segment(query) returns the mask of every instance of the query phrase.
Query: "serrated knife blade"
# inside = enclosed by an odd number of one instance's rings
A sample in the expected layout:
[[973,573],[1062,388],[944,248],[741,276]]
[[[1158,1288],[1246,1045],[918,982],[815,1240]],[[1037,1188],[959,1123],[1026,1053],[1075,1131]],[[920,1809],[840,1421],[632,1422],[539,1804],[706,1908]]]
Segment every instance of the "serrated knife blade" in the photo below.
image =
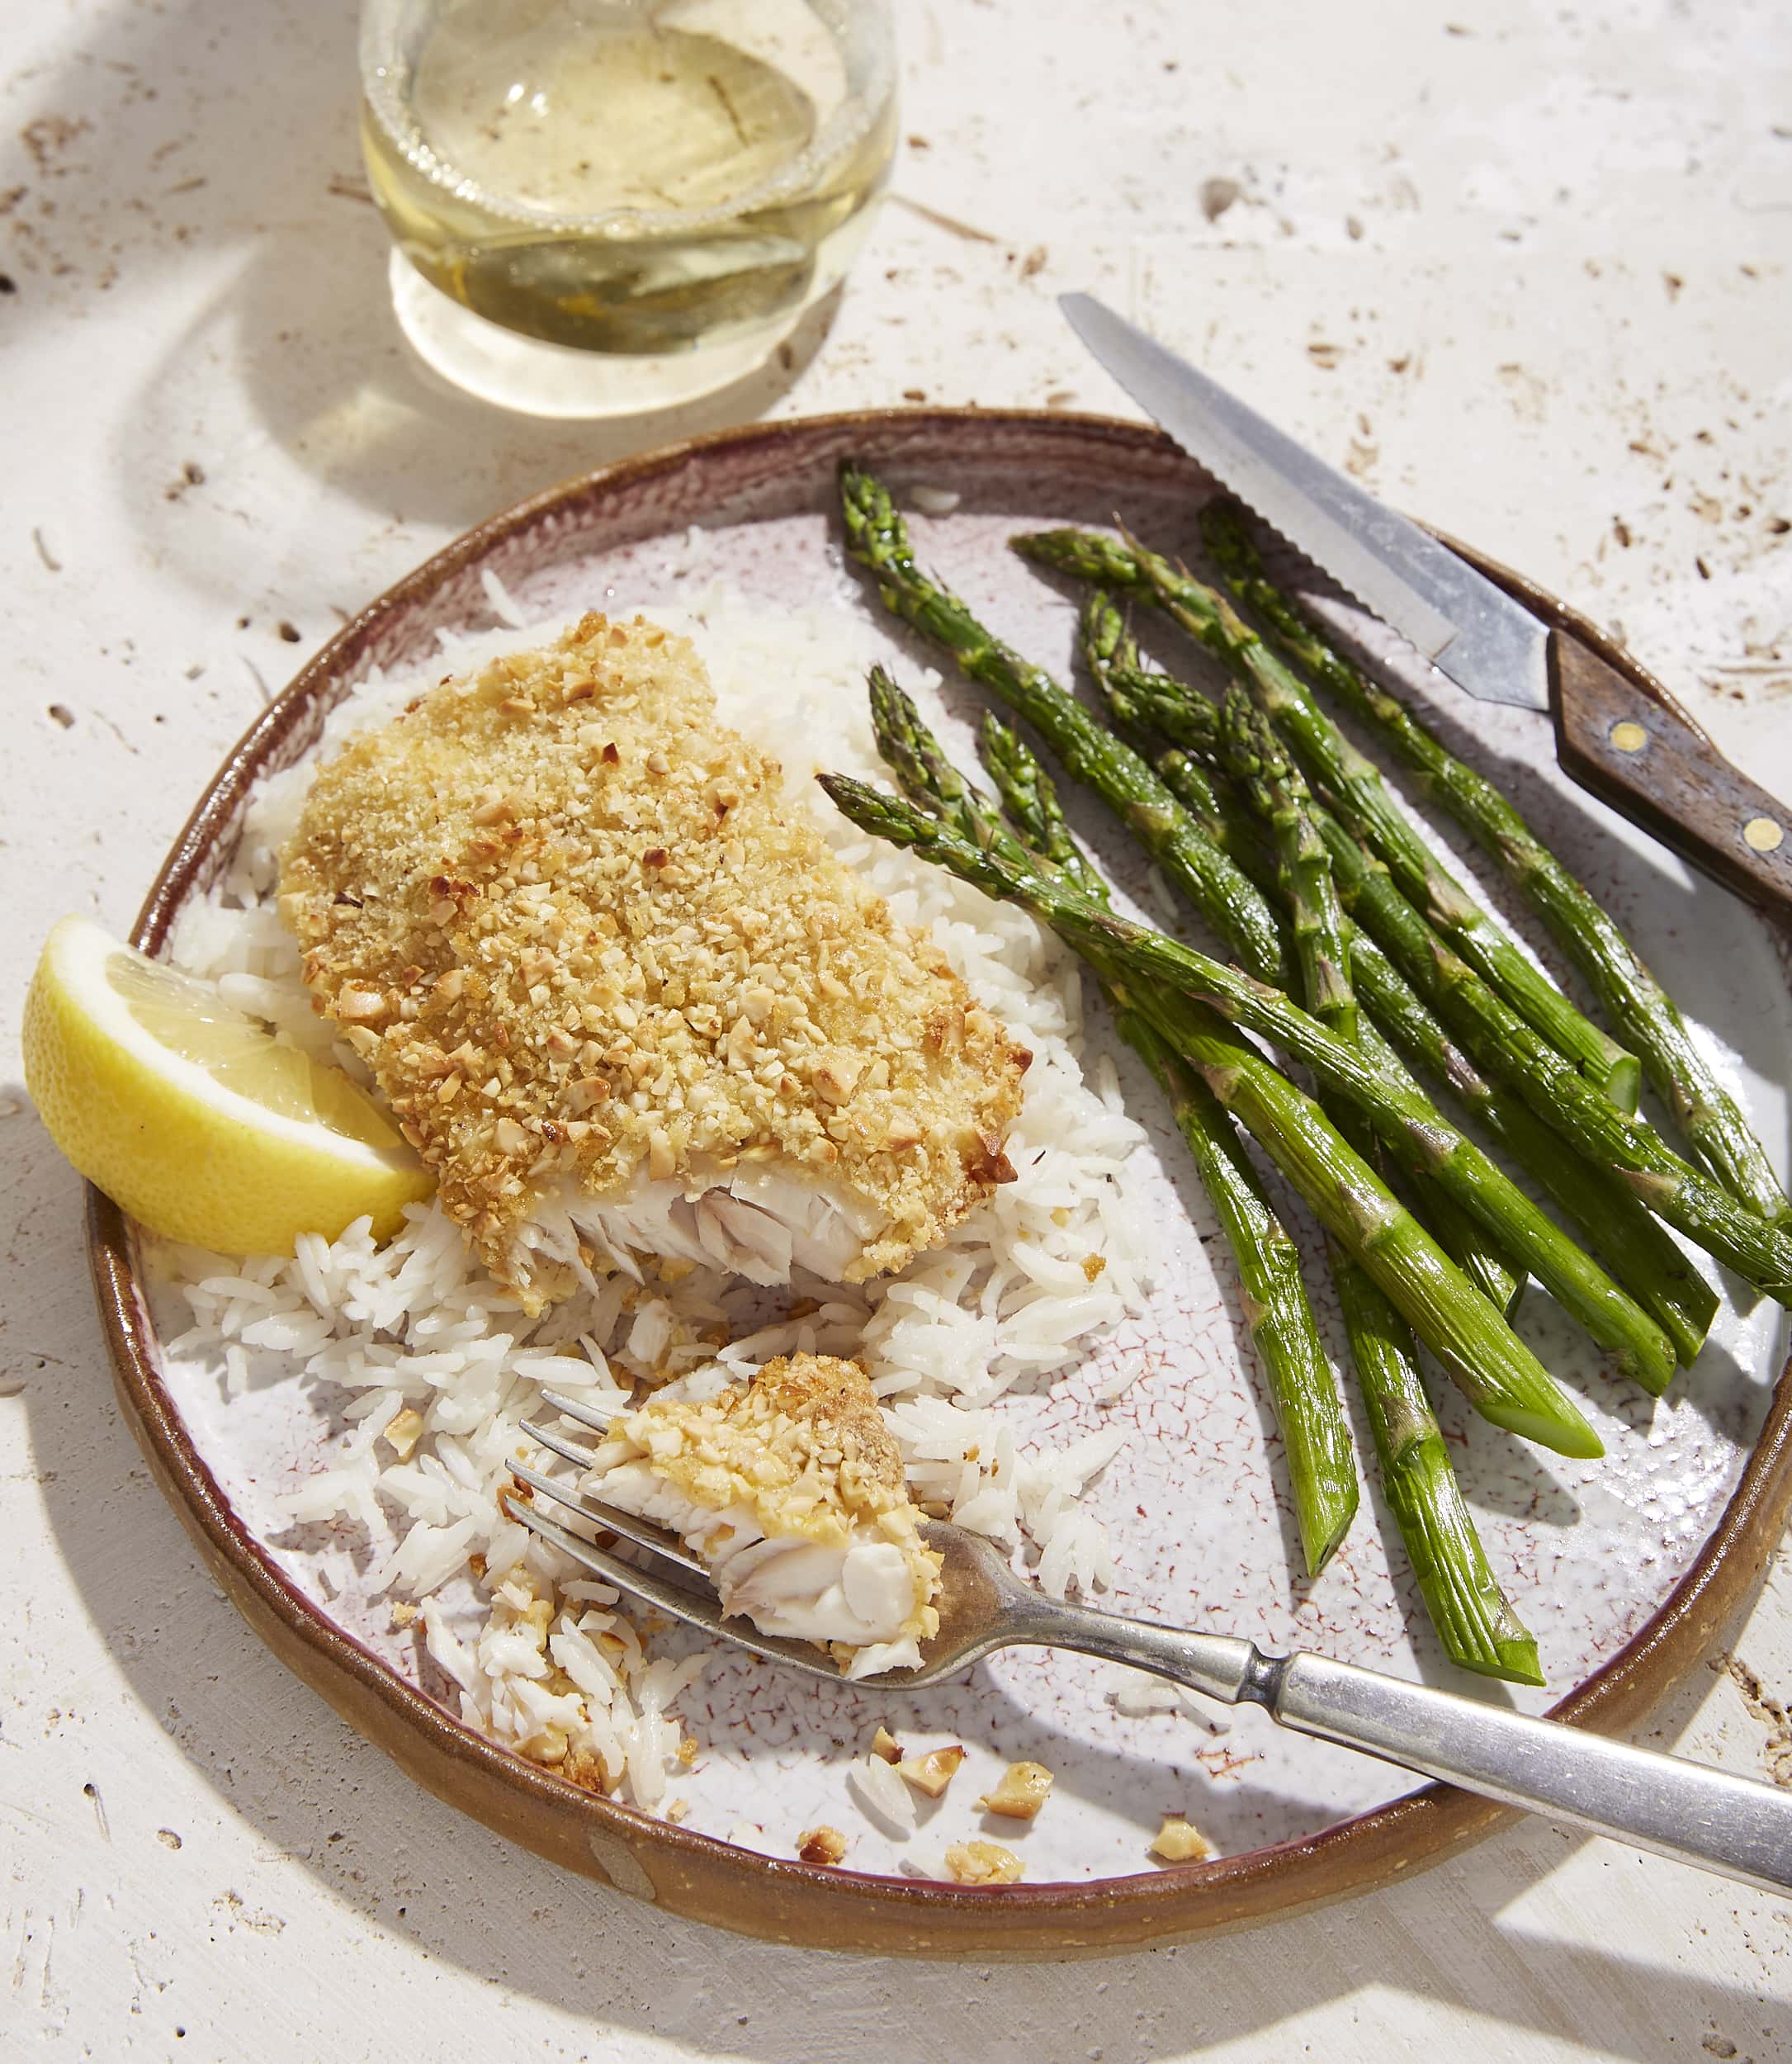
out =
[[1109,374],[1175,441],[1263,518],[1464,690],[1484,700],[1548,711],[1548,627],[1445,547],[1295,442],[1214,381],[1090,295],[1061,296],[1060,306],[1084,343]]

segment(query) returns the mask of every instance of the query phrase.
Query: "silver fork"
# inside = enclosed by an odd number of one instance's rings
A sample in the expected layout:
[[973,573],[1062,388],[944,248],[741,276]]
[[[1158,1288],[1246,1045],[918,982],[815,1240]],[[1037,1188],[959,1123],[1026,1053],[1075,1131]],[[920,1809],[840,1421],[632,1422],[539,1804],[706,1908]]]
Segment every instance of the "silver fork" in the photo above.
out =
[[[858,1679],[867,1688],[910,1692],[943,1683],[998,1649],[1028,1645],[1069,1649],[1165,1678],[1227,1704],[1257,1703],[1283,1726],[1344,1745],[1515,1806],[1733,1877],[1773,1894],[1792,1889],[1792,1796],[1769,1784],[1310,1654],[1267,1656],[1246,1640],[1139,1621],[1048,1598],[1014,1574],[992,1543],[947,1522],[928,1522],[926,1537],[944,1558],[938,1605],[941,1623],[919,1667]],[[534,1496],[504,1498],[510,1515],[603,1580],[719,1640],[809,1675],[840,1681],[821,1648],[765,1635],[746,1621],[726,1619],[702,1564],[664,1530],[518,1464],[513,1472]],[[646,1565],[624,1561],[537,1508],[543,1496],[654,1557]],[[583,1402],[550,1390],[543,1402],[572,1421],[602,1432],[608,1417]],[[531,1423],[523,1429],[551,1452],[586,1466],[591,1454],[552,1428]]]

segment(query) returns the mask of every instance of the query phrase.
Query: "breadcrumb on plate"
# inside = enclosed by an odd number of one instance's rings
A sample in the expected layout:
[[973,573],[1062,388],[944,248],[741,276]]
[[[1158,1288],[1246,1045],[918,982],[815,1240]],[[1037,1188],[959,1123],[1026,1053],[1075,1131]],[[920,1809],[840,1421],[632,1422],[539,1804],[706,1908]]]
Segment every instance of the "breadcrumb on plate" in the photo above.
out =
[[319,771],[283,859],[280,911],[299,940],[313,1006],[338,1023],[438,1182],[441,1201],[489,1268],[537,1308],[611,1262],[636,1271],[642,1255],[711,1262],[766,1285],[787,1281],[797,1265],[832,1281],[863,1281],[934,1245],[1014,1172],[1002,1152],[1029,1056],[980,1005],[929,942],[896,923],[786,797],[778,765],[720,722],[706,673],[690,644],[638,618],[626,623],[589,613],[546,649],[498,658],[467,678],[447,678],[387,725],[360,734]]

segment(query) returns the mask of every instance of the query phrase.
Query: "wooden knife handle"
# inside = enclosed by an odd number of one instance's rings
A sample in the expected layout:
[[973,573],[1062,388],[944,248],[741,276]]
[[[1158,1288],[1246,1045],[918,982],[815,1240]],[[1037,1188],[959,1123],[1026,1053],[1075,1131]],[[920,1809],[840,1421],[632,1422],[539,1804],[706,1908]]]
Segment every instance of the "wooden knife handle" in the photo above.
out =
[[1560,765],[1572,778],[1705,872],[1783,923],[1792,924],[1792,805],[1778,801],[1727,761],[1707,736],[1681,712],[1663,707],[1570,632],[1552,629],[1548,646],[1549,686]]

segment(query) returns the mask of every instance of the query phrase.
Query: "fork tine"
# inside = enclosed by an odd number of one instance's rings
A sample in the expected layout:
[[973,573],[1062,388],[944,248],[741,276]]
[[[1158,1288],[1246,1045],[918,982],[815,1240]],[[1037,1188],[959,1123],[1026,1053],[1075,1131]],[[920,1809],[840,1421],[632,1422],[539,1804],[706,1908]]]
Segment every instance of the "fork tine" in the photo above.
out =
[[589,1400],[577,1399],[556,1390],[544,1389],[541,1394],[542,1402],[563,1415],[593,1431],[607,1433],[613,1421],[627,1406],[625,1399],[613,1407],[601,1405]]
[[539,1444],[565,1460],[589,1470],[593,1465],[594,1456],[593,1451],[568,1440],[563,1436],[534,1422],[522,1421],[521,1430]]
[[710,1577],[703,1565],[685,1550],[675,1537],[651,1524],[583,1495],[570,1485],[561,1484],[522,1464],[512,1464],[512,1475],[532,1488],[605,1529],[684,1569],[707,1584]]
[[660,1578],[653,1572],[622,1562],[565,1528],[507,1492],[501,1496],[504,1509],[513,1517],[605,1582],[720,1640],[836,1683],[839,1674],[830,1663],[818,1663],[811,1645],[738,1630],[736,1624],[725,1624],[719,1601],[712,1592],[699,1593]]

